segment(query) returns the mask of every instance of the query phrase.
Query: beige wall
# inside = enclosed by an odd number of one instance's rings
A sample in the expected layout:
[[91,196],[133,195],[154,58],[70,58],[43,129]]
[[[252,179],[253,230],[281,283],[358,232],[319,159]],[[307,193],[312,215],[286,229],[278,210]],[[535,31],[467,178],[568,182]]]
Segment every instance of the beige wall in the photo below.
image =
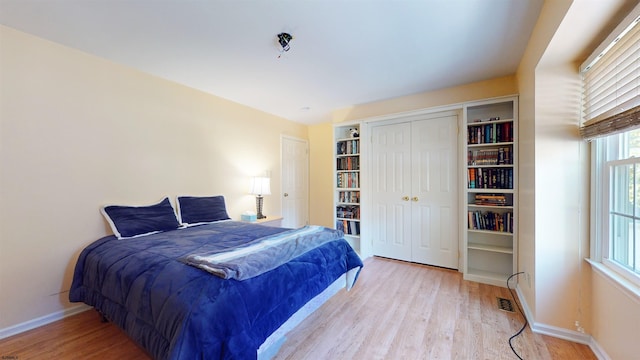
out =
[[536,73],[535,142],[535,251],[536,321],[548,325],[575,330],[575,321],[579,321],[584,328],[588,328],[589,317],[580,306],[589,300],[588,292],[582,292],[584,285],[581,280],[581,272],[590,268],[583,259],[588,256],[588,242],[589,176],[588,145],[581,138],[578,131],[580,110],[580,81],[575,64],[567,64],[563,66],[539,68]]
[[536,234],[536,204],[535,200],[536,188],[536,151],[535,122],[536,90],[536,68],[555,31],[559,25],[571,1],[545,2],[538,20],[518,69],[517,74],[519,93],[519,173],[518,177],[519,181],[518,258],[518,270],[525,272],[524,279],[520,278],[519,287],[534,318],[537,316],[535,290],[537,270],[535,266]]
[[608,277],[593,269],[592,274],[592,284],[593,290],[591,299],[593,308],[592,314],[593,328],[592,335],[605,350],[610,359],[637,359],[640,347],[638,336],[640,332],[640,300],[637,295],[632,295],[622,289]]
[[[542,12],[517,73],[520,97],[520,169],[519,270],[531,273],[531,285],[521,280],[519,287],[531,314],[534,329],[565,329],[569,333],[576,330],[575,321],[579,321],[587,334],[591,334],[599,346],[613,359],[624,359],[637,353],[637,345],[633,342],[629,324],[620,320],[639,317],[638,299],[629,303],[629,299],[620,289],[604,284],[582,259],[589,256],[589,145],[579,138],[578,129],[580,114],[580,80],[577,66],[602,40],[636,1],[624,1],[558,0],[545,2]],[[617,306],[622,303],[630,305],[624,308]]]
[[515,76],[508,76],[429,92],[428,92],[371,103],[358,105],[334,111],[332,115],[333,122],[338,122],[363,119],[373,117],[404,112],[431,108],[454,104],[459,104],[471,101],[516,94],[518,89]]
[[335,224],[333,222],[334,211],[333,202],[334,198],[333,187],[333,182],[334,162],[333,158],[334,150],[332,143],[333,126],[329,123],[314,125],[308,127],[310,150],[310,219],[310,223],[334,228]]
[[[84,246],[110,232],[99,212],[99,206],[107,204],[152,204],[165,196],[225,194],[230,216],[237,219],[242,211],[255,208],[255,198],[247,194],[250,176],[272,171],[274,189],[280,189],[280,135],[284,134],[307,139],[307,126],[297,124],[49,42],[0,26],[0,92],[0,290],[0,329],[63,310],[72,306],[66,301],[76,257]],[[267,200],[265,213],[281,213],[280,203]]]

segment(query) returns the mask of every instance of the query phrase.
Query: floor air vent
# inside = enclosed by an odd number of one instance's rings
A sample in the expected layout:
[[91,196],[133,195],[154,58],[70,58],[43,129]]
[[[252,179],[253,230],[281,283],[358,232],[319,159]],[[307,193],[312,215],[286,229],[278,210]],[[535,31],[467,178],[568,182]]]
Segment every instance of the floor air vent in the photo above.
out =
[[499,310],[510,312],[515,312],[513,305],[511,300],[504,298],[497,297],[497,301]]

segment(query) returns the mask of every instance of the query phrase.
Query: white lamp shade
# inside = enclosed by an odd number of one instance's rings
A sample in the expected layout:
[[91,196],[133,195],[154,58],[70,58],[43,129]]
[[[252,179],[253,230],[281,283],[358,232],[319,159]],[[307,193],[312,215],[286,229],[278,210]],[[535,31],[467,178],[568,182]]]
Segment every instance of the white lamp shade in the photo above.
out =
[[257,195],[269,195],[271,194],[270,189],[270,178],[266,177],[254,177],[252,181],[250,194]]

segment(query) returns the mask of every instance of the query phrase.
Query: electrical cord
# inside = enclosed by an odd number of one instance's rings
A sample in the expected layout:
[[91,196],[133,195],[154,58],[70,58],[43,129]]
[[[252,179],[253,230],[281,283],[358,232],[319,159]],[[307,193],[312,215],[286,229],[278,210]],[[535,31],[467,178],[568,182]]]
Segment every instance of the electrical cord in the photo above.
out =
[[520,360],[524,360],[517,352],[513,346],[512,344],[512,340],[516,337],[520,335],[524,330],[527,327],[528,323],[526,316],[525,316],[523,311],[520,307],[511,288],[509,286],[509,281],[514,277],[521,274],[524,274],[524,272],[519,272],[511,275],[507,280],[507,287],[517,307],[521,314],[524,319],[524,323],[521,329],[515,334],[510,337],[508,341],[510,347],[513,352]]

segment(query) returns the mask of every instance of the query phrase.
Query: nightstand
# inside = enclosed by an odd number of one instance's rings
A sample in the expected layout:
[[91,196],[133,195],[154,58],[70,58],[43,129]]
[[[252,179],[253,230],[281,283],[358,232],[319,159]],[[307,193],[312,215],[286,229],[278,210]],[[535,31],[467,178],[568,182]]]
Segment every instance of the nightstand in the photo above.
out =
[[266,226],[275,227],[281,227],[283,218],[282,216],[268,216],[267,218],[259,219],[255,222],[253,223]]

